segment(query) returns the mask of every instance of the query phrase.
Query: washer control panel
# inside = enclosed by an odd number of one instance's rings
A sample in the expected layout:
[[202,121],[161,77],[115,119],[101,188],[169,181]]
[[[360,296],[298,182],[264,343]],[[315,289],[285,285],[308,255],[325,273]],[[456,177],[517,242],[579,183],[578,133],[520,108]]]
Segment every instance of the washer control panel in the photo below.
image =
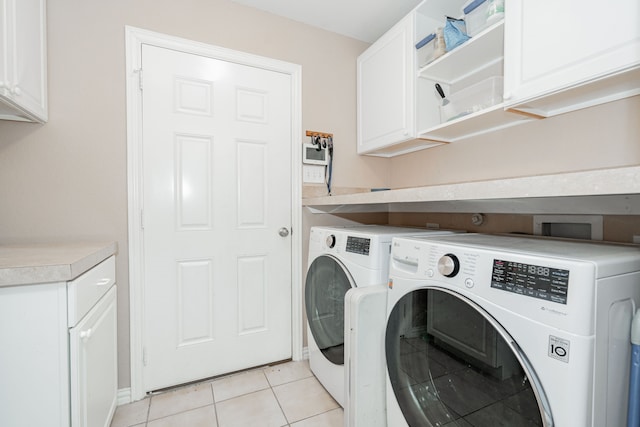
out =
[[348,236],[346,246],[346,252],[349,252],[369,256],[371,240],[372,239],[359,237],[352,236]]
[[[599,288],[611,292],[607,284],[614,280],[630,283],[628,274],[640,275],[640,253],[634,248],[617,245],[511,235],[470,234],[429,237],[402,237],[393,239],[389,277],[394,282],[390,291],[406,292],[417,287],[440,288],[457,293],[485,307],[491,307],[499,312],[511,312],[523,318],[529,318],[548,326],[577,335],[591,336],[595,334],[594,309],[599,300]],[[554,354],[560,356],[567,350],[554,341]]]
[[392,258],[396,263],[396,268],[405,269],[408,273],[427,278],[442,279],[461,288],[465,288],[476,293],[486,294],[484,289],[493,289],[555,303],[567,305],[570,270],[556,265],[545,264],[542,258],[539,263],[525,262],[518,256],[511,257],[507,254],[469,248],[454,247],[425,241],[425,245],[413,244],[396,245],[393,249]]
[[491,287],[519,294],[563,304],[567,303],[568,288],[569,280],[569,270],[554,268],[499,259],[494,259],[493,264],[491,280]]
[[454,277],[458,274],[460,267],[460,263],[458,259],[454,254],[448,253],[440,258],[438,261],[437,266],[439,273],[446,277]]

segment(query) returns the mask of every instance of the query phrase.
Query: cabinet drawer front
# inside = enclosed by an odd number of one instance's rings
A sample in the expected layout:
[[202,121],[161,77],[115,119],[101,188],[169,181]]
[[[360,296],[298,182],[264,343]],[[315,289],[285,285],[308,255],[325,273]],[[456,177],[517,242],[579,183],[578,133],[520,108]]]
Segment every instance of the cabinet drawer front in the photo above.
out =
[[89,270],[74,280],[68,283],[68,299],[69,305],[68,322],[68,326],[72,327],[78,323],[82,318],[98,301],[111,287],[115,282],[115,256],[111,257]]

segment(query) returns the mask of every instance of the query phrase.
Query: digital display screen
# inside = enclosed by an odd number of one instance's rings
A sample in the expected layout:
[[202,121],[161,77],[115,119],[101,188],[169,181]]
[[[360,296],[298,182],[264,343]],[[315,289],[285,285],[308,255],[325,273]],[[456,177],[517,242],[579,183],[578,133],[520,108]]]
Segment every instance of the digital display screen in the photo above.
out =
[[558,303],[567,304],[569,276],[569,271],[567,270],[494,259],[493,264],[491,283],[491,287],[514,293]]
[[346,251],[354,253],[368,256],[370,248],[370,239],[350,236],[348,236],[347,240]]
[[319,152],[316,148],[306,147],[305,146],[306,154],[306,159],[311,160],[313,160],[324,161],[326,152],[325,150],[320,150]]

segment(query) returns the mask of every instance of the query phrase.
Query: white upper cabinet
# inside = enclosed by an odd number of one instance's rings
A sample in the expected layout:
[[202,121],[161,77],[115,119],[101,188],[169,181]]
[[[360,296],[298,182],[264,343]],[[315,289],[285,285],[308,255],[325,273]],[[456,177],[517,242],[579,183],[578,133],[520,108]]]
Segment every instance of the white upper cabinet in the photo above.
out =
[[[640,2],[636,0],[615,0],[598,4],[576,0],[504,0],[504,19],[487,19],[468,41],[434,59],[416,50],[416,44],[445,24],[445,16],[462,17],[465,0],[425,0],[358,58],[358,116],[358,153],[389,157],[464,139],[529,121],[564,113],[640,94]],[[436,82],[442,87],[447,101],[446,107],[435,89]]]
[[392,28],[361,55],[357,60],[357,103],[358,107],[357,122],[357,150],[359,154],[366,154],[395,143],[409,140],[415,137],[414,89],[415,83],[415,70],[412,46],[414,30],[414,17],[411,13]]
[[0,118],[10,120],[46,122],[48,117],[47,107],[46,12],[45,0],[0,0]]
[[[496,21],[463,44],[431,61],[427,60],[424,52],[434,48],[434,40],[418,51],[416,45],[446,23],[445,16],[461,17],[465,0],[425,0],[363,53],[357,60],[358,153],[389,157],[460,140],[529,120],[530,117],[505,111],[502,103],[503,51],[504,20]],[[442,87],[449,102],[445,112],[441,112],[443,100],[435,89],[436,82]],[[493,87],[491,91],[484,92],[486,87]]]
[[579,0],[506,0],[505,11],[505,106],[540,116],[547,117],[639,94],[640,90],[640,2],[636,0],[613,0],[606,2],[586,2]]

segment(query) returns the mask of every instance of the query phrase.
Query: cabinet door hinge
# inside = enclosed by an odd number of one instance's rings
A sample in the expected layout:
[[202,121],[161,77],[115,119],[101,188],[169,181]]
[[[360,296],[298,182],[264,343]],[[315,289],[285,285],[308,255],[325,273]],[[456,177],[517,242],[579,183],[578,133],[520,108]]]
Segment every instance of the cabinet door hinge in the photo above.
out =
[[141,68],[137,70],[139,83],[139,90],[142,91],[143,89],[143,71]]
[[143,229],[144,229],[144,212],[142,209],[140,212],[140,228]]
[[147,366],[147,352],[146,347],[143,347],[142,352],[142,358],[143,366]]

